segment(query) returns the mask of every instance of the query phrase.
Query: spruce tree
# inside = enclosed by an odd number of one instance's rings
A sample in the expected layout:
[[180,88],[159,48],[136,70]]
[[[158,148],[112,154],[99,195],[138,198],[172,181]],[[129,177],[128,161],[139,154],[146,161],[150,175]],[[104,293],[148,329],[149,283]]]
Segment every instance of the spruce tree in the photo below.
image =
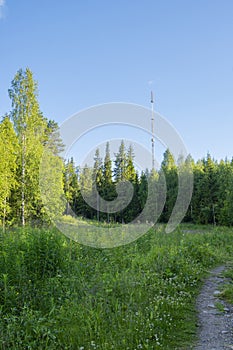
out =
[[70,207],[72,211],[75,211],[78,197],[79,187],[77,173],[73,157],[71,157],[71,159],[66,162],[64,169],[64,188],[65,196],[67,201],[66,210],[66,214],[70,214]]
[[93,169],[91,168],[86,164],[80,171],[79,177],[80,195],[79,193],[78,204],[79,212],[82,216],[86,218],[93,219],[94,213],[93,209],[92,209],[88,203],[89,202],[91,201],[92,193],[92,187],[93,183],[92,179],[93,173]]
[[[110,153],[110,149],[109,142],[107,142],[106,146],[104,162],[103,167],[103,176],[102,189],[101,193],[104,200],[108,202],[113,200],[116,196],[115,185],[113,181],[112,163]],[[109,213],[109,204],[107,204],[106,212],[108,212],[106,214],[102,214],[102,215],[104,219],[106,218],[108,223],[112,217],[114,216]]]
[[161,217],[162,221],[167,222],[169,222],[168,221],[170,217],[176,201],[178,190],[178,181],[177,168],[174,157],[173,156],[169,149],[167,149],[164,154],[164,156],[163,160],[161,164],[161,171],[163,172],[163,176],[161,173],[161,177],[165,176],[167,190],[166,201],[164,209]]
[[126,169],[127,159],[124,141],[122,140],[120,145],[118,153],[115,156],[115,162],[114,173],[114,177],[116,182],[124,181],[126,178]]
[[102,195],[101,190],[103,182],[103,175],[102,158],[100,157],[100,153],[99,148],[97,148],[95,153],[94,160],[94,164],[92,176],[92,201],[93,205],[96,209],[96,217],[98,222],[100,219],[100,198],[98,198]]

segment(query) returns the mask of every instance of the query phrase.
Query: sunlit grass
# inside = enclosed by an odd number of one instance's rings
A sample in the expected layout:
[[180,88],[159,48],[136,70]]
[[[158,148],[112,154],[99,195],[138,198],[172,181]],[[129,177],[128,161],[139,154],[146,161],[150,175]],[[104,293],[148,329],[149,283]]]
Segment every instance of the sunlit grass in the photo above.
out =
[[55,229],[17,229],[2,235],[0,246],[0,349],[101,349],[105,350],[116,349],[186,349],[195,338],[196,328],[195,298],[199,290],[203,277],[210,268],[231,259],[233,230],[209,227],[209,230],[202,230],[200,226],[183,226],[178,228],[174,233],[166,234],[163,225],[129,244],[111,249],[101,249],[93,248],[71,241]]

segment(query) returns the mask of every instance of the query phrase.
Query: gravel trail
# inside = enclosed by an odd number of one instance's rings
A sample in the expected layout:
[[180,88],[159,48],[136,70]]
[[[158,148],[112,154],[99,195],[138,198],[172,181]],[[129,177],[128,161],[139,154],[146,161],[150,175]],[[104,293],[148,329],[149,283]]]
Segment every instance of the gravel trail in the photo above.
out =
[[[201,291],[197,299],[197,310],[199,314],[199,340],[194,350],[225,350],[233,349],[233,306],[227,305],[224,301],[219,298],[220,291],[219,290],[223,284],[228,281],[222,276],[222,272],[225,270],[225,266],[220,266],[211,271],[210,276],[205,281]],[[216,302],[218,305],[223,304],[219,307],[225,310],[219,312],[219,308],[216,307]]]

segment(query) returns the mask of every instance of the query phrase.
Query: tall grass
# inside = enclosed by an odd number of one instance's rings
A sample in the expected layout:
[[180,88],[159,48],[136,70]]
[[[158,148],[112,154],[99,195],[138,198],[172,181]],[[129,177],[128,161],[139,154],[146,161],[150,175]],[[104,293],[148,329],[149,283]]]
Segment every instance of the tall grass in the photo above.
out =
[[231,259],[233,230],[224,228],[209,228],[202,233],[201,228],[195,226],[184,231],[182,227],[172,234],[166,234],[162,227],[153,230],[135,242],[122,247],[102,250],[83,246],[69,240],[55,229],[16,229],[1,235],[0,248],[0,349],[64,349],[87,350],[92,349],[115,350],[134,349],[186,349],[195,338],[196,328],[195,298],[203,277],[207,270],[215,265]]

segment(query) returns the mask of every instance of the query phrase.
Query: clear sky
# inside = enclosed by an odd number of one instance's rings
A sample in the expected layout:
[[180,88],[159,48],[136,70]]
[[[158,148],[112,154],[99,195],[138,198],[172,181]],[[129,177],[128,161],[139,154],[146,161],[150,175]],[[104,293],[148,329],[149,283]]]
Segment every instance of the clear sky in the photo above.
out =
[[128,102],[150,107],[150,91],[152,88],[156,96],[156,110],[172,123],[182,137],[189,151],[196,160],[206,155],[208,151],[216,159],[233,157],[233,0],[227,0],[106,0],[70,0],[66,1],[44,0],[37,1],[25,0],[0,0],[0,116],[9,111],[10,105],[7,91],[17,70],[28,66],[32,70],[39,85],[39,102],[44,115],[60,123],[73,114],[92,105],[109,102]]

